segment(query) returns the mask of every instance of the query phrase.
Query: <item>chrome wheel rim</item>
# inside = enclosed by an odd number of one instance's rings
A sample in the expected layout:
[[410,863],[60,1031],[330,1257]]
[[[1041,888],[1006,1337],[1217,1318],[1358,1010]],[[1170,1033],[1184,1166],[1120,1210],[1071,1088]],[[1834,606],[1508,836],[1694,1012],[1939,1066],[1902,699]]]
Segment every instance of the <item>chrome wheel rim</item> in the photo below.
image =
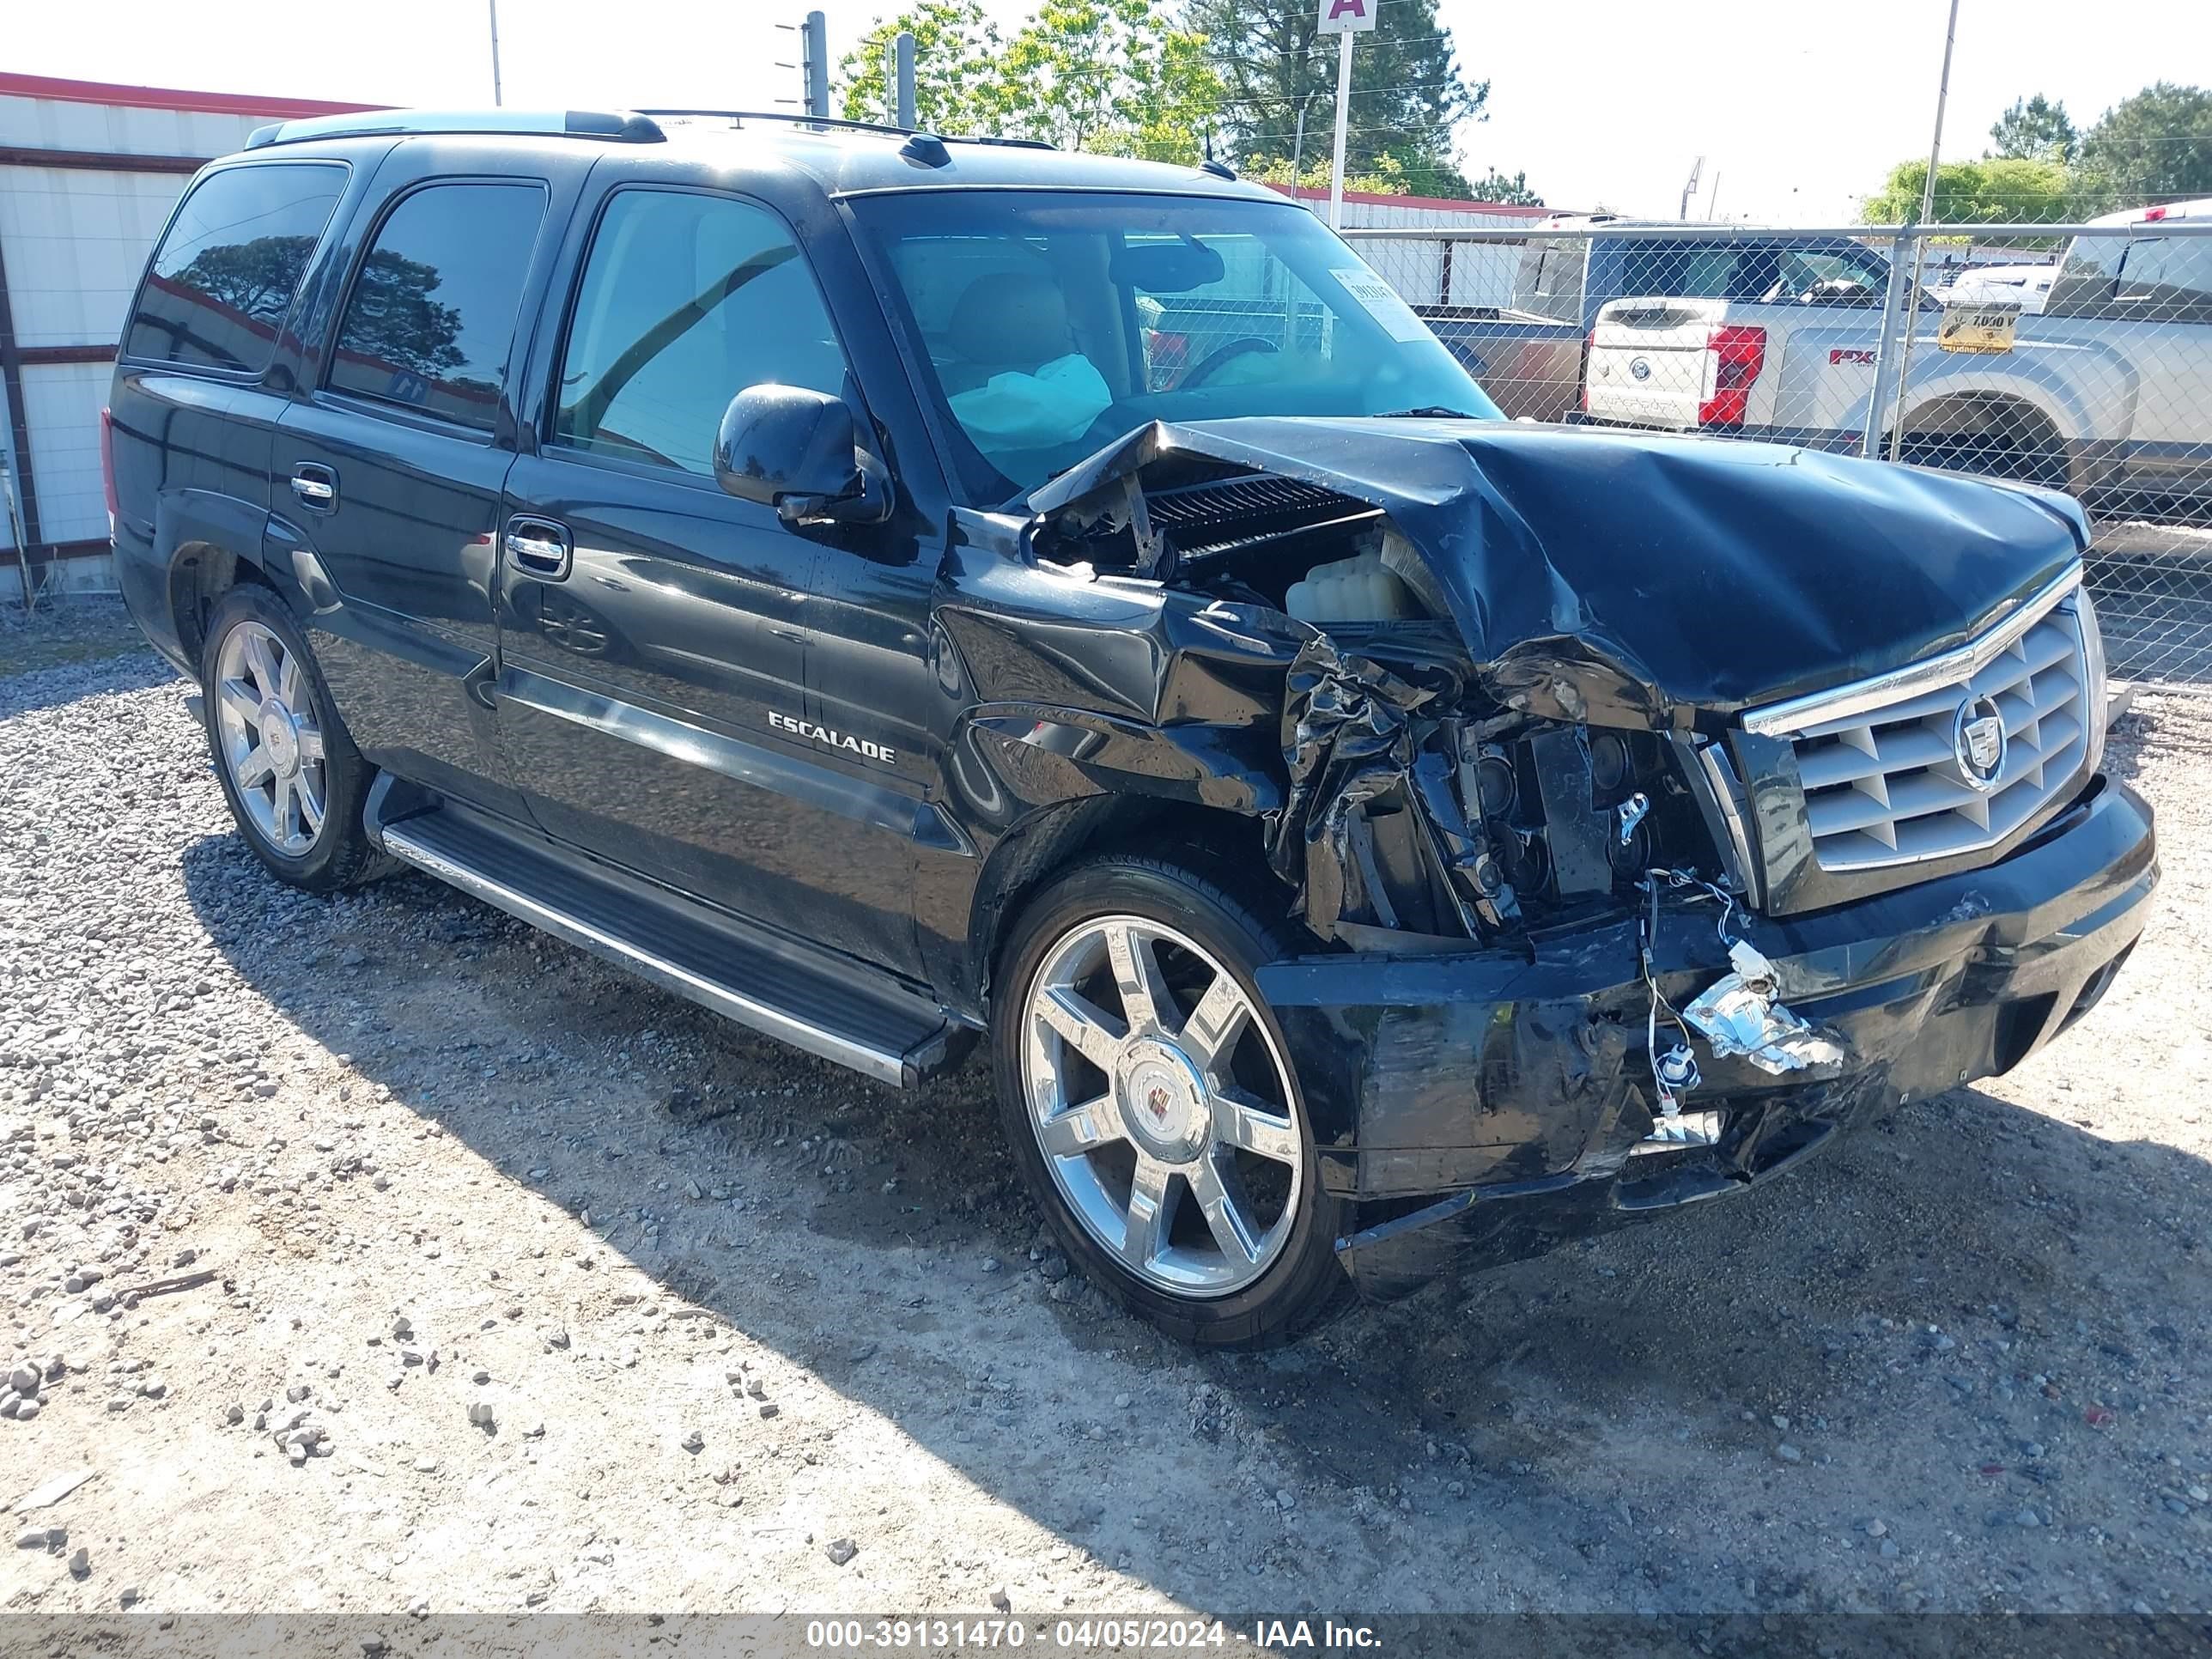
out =
[[1026,1115],[1058,1191],[1088,1235],[1148,1285],[1182,1297],[1225,1297],[1258,1280],[1284,1251],[1304,1198],[1304,1152],[1286,1063],[1273,1036],[1232,972],[1187,935],[1144,917],[1113,915],[1086,921],[1064,933],[1046,954],[1028,989],[1021,1038]]
[[301,659],[266,624],[246,619],[225,634],[217,653],[216,720],[218,753],[251,826],[271,847],[287,856],[301,857],[312,850],[324,824],[327,796],[325,743],[307,691]]

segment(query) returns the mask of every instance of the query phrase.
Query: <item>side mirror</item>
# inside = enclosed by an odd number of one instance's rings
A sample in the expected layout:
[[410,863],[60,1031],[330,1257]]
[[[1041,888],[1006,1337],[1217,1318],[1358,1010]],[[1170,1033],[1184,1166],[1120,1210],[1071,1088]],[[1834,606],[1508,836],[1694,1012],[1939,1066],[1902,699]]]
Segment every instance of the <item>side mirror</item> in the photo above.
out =
[[731,400],[720,423],[714,453],[714,475],[720,486],[732,496],[773,507],[787,523],[880,522],[890,512],[890,490],[881,465],[861,447],[851,410],[841,399],[813,390],[766,383],[744,389]]

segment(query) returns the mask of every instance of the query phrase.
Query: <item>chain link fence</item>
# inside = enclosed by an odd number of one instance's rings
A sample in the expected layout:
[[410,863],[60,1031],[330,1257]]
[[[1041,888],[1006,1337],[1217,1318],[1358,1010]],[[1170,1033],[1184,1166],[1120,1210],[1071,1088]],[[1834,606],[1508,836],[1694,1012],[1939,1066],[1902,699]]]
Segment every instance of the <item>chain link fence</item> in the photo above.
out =
[[2094,532],[2087,567],[2116,678],[2212,687],[2212,204],[2139,213],[2123,222],[2043,226],[1781,228],[1594,219],[1525,229],[1371,229],[1345,232],[1370,266],[1419,312],[1509,416],[1775,441],[2057,487],[2081,500]]

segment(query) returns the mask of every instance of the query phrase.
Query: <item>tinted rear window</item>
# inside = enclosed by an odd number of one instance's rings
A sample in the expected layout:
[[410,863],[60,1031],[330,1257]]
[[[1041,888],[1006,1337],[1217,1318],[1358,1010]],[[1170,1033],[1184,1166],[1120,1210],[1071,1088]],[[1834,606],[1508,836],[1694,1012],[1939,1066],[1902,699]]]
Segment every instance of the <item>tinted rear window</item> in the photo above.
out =
[[2185,238],[2169,236],[2132,240],[2123,263],[2115,304],[2118,314],[2150,321],[2201,323],[2212,321],[2212,237]]
[[1532,240],[1523,248],[1515,287],[1515,307],[1564,321],[1579,321],[1583,301],[1583,274],[1589,243],[1588,239]]
[[1739,272],[1747,270],[1748,262],[1757,261],[1763,275],[1778,270],[1779,255],[1771,248],[1746,249],[1729,245],[1695,244],[1655,239],[1645,241],[1623,241],[1617,254],[1622,264],[1618,281],[1621,296],[1742,300],[1754,297],[1766,284]]
[[341,324],[328,384],[334,389],[414,409],[487,432],[491,428],[517,319],[520,295],[547,197],[536,184],[456,184],[427,186],[404,198],[382,224],[354,283]]
[[125,355],[230,370],[257,370],[267,365],[299,283],[344,186],[346,169],[337,165],[290,163],[235,167],[211,174],[191,190],[158,247],[125,337]]

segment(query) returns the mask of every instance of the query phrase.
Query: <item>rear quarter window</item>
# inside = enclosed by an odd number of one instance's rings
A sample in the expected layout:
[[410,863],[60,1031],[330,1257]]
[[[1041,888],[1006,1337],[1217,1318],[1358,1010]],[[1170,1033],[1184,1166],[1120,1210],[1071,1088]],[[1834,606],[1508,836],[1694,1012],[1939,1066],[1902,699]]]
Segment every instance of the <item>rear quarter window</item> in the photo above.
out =
[[335,163],[258,163],[226,168],[203,178],[187,195],[157,247],[125,336],[126,356],[231,371],[258,371],[267,365],[303,274],[343,191],[347,169]]

